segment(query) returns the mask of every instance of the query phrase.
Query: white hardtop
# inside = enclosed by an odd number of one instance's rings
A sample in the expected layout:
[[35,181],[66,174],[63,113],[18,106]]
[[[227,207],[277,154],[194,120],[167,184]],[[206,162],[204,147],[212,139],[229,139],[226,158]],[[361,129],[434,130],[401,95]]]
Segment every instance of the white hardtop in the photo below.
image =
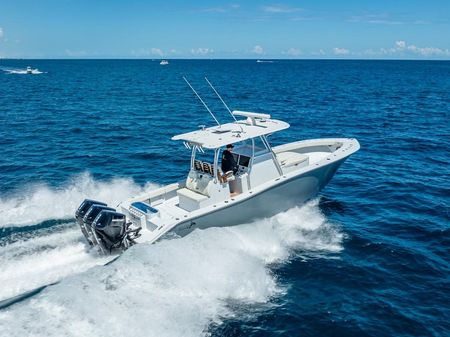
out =
[[238,111],[233,111],[233,115],[247,117],[247,119],[237,121],[186,133],[174,136],[171,140],[182,140],[192,145],[200,146],[205,148],[214,149],[222,147],[233,143],[240,142],[245,140],[270,134],[289,128],[289,124],[283,121],[272,119],[270,115],[250,112]]

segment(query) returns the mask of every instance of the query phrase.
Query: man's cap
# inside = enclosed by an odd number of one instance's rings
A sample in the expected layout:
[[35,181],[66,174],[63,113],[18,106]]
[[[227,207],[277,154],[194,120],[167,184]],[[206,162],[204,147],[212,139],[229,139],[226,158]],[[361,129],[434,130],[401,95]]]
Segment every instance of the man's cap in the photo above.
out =
[[226,148],[234,148],[234,145],[233,144],[230,144],[226,145]]

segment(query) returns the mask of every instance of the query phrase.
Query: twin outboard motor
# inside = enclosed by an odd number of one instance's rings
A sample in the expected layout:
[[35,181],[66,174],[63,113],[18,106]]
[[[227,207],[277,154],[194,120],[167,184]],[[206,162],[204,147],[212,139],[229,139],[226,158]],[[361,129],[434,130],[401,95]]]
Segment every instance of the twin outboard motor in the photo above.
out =
[[89,199],[85,199],[81,204],[75,213],[75,217],[80,227],[82,232],[88,241],[90,245],[98,246],[103,253],[110,253],[114,250],[124,250],[135,243],[134,239],[140,236],[139,232],[141,228],[132,229],[130,221],[127,223],[125,215],[116,211],[114,208],[108,207],[106,203],[101,202]]

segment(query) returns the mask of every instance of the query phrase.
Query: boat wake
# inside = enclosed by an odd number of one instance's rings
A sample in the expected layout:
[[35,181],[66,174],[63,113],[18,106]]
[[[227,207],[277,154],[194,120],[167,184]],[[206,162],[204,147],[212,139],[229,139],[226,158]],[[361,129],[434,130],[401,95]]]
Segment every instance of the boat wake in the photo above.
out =
[[11,74],[20,74],[31,75],[29,74],[35,75],[42,74],[47,73],[42,71],[41,71],[36,68],[37,69],[31,69],[31,72],[26,69],[16,69],[4,68],[0,68],[5,72]]
[[[108,258],[99,256],[82,241],[82,236],[74,222],[65,221],[47,228],[36,229],[18,239],[12,234],[4,238],[0,247],[2,264],[0,298],[5,299],[49,283],[60,282],[25,300],[0,311],[0,329],[8,336],[39,335],[55,336],[68,335],[103,335],[106,330],[110,336],[134,335],[139,336],[193,336],[206,335],[211,324],[219,324],[224,319],[238,315],[239,304],[269,303],[273,297],[282,295],[286,290],[278,283],[274,271],[276,266],[295,258],[321,257],[326,258],[334,257],[342,248],[343,235],[337,226],[327,221],[315,200],[299,208],[294,208],[271,218],[237,226],[197,230],[183,238],[162,241],[152,245],[140,244],[129,249],[111,264],[104,265]],[[75,184],[69,184],[63,191],[39,187],[26,200],[27,207],[21,211],[27,216],[22,225],[52,217],[66,217],[73,211],[72,205],[63,210],[47,206],[47,212],[39,211],[36,203],[39,195],[44,197],[40,204],[64,200],[76,204],[80,200],[70,201],[71,197],[80,198],[98,186],[105,197],[121,199],[123,193],[130,193],[145,189],[127,180],[118,180],[108,183],[99,183],[84,175],[85,188],[77,188]],[[21,230],[27,227],[13,227]]]
[[85,173],[76,177],[60,188],[53,188],[43,184],[39,184],[31,185],[5,198],[0,198],[0,228],[31,226],[35,225],[47,220],[62,219],[73,219],[75,211],[80,203],[86,198],[91,198],[100,200],[104,200],[111,205],[116,205],[122,200],[148,192],[159,185],[149,183],[142,187],[133,182],[131,179],[117,178],[107,182],[103,182],[95,181],[90,174]]
[[149,191],[158,185],[149,183],[142,187],[138,185],[129,179],[114,179],[108,182],[101,182],[94,180],[88,173],[77,176],[60,188],[53,188],[42,184],[30,185],[15,193],[6,197],[0,198],[0,263],[2,267],[0,274],[0,302],[23,293],[45,285],[56,282],[69,275],[81,272],[95,265],[102,265],[111,259],[99,256],[96,250],[90,250],[74,219],[74,211],[79,203],[86,197],[97,198],[108,201],[112,205],[117,204],[120,200]]
[[74,222],[55,226],[49,229],[39,230],[22,236],[22,238],[11,242],[3,241],[0,247],[0,264],[2,268],[0,275],[0,302],[36,288],[59,281],[66,276],[84,271],[96,265],[102,265],[113,258],[100,256],[93,250],[88,249],[80,232]]

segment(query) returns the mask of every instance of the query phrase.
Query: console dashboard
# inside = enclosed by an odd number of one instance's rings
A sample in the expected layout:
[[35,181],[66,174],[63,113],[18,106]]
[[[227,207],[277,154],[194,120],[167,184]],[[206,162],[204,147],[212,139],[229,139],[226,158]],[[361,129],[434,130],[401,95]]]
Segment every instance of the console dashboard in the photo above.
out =
[[250,163],[250,157],[243,155],[235,153],[233,153],[233,156],[235,160],[238,165],[238,175],[242,174],[248,171],[248,167]]

